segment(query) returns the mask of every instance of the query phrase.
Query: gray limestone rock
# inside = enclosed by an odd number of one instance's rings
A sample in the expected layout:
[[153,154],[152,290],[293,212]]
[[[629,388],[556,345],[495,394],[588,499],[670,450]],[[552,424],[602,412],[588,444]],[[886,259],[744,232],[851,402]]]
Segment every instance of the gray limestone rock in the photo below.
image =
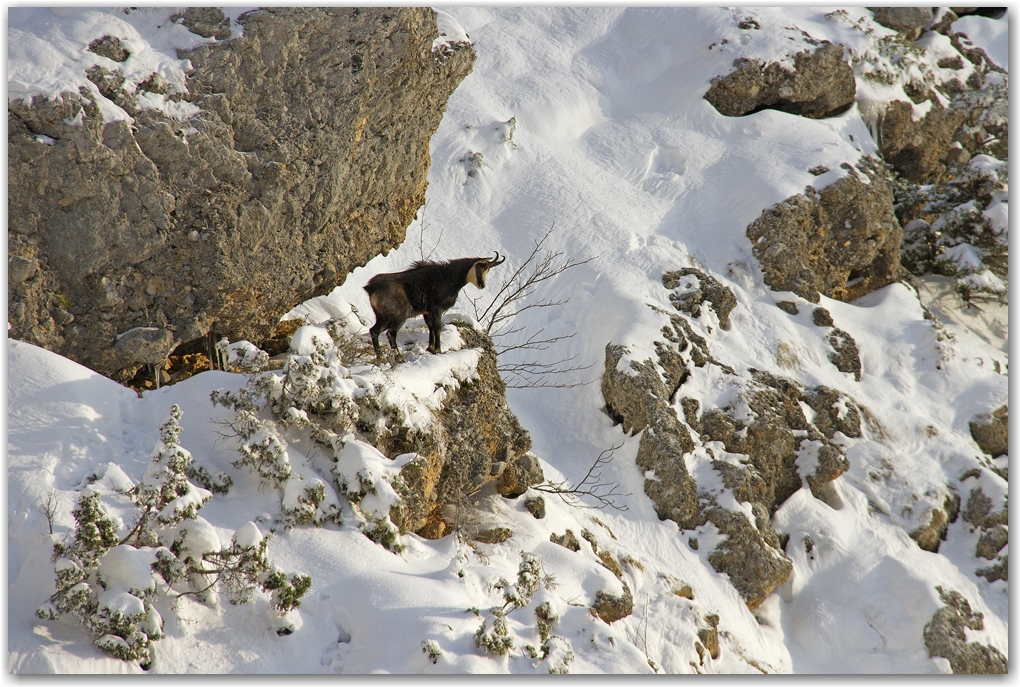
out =
[[856,80],[841,45],[824,42],[816,49],[795,54],[793,71],[777,63],[764,64],[759,60],[738,59],[734,63],[735,70],[727,76],[715,78],[704,97],[724,116],[741,116],[769,108],[813,118],[834,116],[845,111],[853,104],[856,93]]
[[127,361],[146,364],[157,364],[165,361],[174,345],[174,340],[172,332],[158,327],[136,327],[118,336],[113,350]]
[[808,193],[792,197],[763,211],[762,215],[748,226],[746,233],[752,244],[752,250],[761,265],[766,283],[775,291],[791,291],[816,304],[819,300],[819,293],[845,301],[851,301],[899,279],[903,271],[899,259],[902,231],[894,213],[892,188],[877,167],[864,161],[861,171],[850,167],[848,175],[818,192],[810,188]]
[[936,586],[941,600],[946,605],[935,613],[931,621],[925,625],[923,635],[926,648],[930,657],[942,657],[948,659],[955,674],[1000,674],[1008,672],[1008,661],[1002,653],[994,647],[976,642],[967,642],[966,629],[976,631],[984,629],[983,614],[973,612],[968,601],[958,592],[953,590],[946,591],[940,586]]

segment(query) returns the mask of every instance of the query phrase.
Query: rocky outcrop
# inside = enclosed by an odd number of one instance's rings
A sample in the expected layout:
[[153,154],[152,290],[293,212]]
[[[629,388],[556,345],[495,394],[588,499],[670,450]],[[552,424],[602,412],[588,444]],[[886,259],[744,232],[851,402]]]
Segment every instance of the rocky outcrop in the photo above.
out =
[[[841,446],[832,441],[837,431],[851,438],[861,437],[861,414],[852,401],[837,391],[824,386],[806,390],[794,381],[752,369],[750,383],[732,407],[707,409],[700,418],[688,416],[688,423],[701,433],[702,441],[721,441],[727,452],[746,455],[747,459],[739,474],[733,465],[721,471],[727,487],[733,489],[738,500],[760,505],[768,516],[806,482],[816,498],[829,499],[825,487],[850,467]],[[736,406],[745,404],[750,411],[750,419],[741,419]],[[809,421],[804,411],[804,405],[811,409],[813,418]]]
[[1004,405],[991,413],[983,413],[973,418],[969,423],[969,428],[972,436],[982,451],[994,458],[1008,453],[1008,406]]
[[851,301],[899,279],[902,273],[899,258],[902,231],[893,210],[892,188],[877,166],[864,159],[859,170],[846,165],[848,175],[818,192],[811,187],[802,195],[793,196],[763,212],[761,216],[747,227],[746,233],[752,244],[752,251],[762,267],[765,282],[775,291],[790,291],[814,303],[819,302],[819,294],[846,301]]
[[[448,97],[472,67],[474,53],[466,44],[433,54],[432,42],[438,35],[435,14],[430,8],[272,8],[242,15],[243,37],[209,43],[180,55],[192,62],[186,93],[168,96],[201,108],[197,115],[183,121],[138,106],[137,94],[125,92],[117,71],[89,73],[104,95],[125,109],[134,122],[105,122],[94,100],[76,92],[9,103],[9,334],[52,350],[117,379],[128,379],[143,361],[115,343],[118,336],[139,327],[155,328],[176,347],[214,334],[256,341],[268,336],[280,315],[307,298],[330,291],[352,269],[403,242],[405,228],[423,203],[429,164],[429,140],[439,123]],[[202,35],[222,38],[229,21],[209,7],[181,14],[181,22]],[[154,78],[143,89],[162,90]],[[116,49],[110,40],[95,50]]]
[[737,302],[733,292],[710,275],[696,268],[683,268],[679,270],[665,273],[662,277],[663,286],[671,291],[669,299],[676,309],[695,318],[701,317],[702,303],[711,305],[718,319],[721,328],[730,329],[729,315],[736,306]]
[[806,50],[795,55],[793,70],[776,62],[765,64],[759,60],[739,59],[734,62],[735,71],[725,76],[713,79],[711,87],[704,96],[722,115],[734,117],[742,116],[768,108],[812,118],[821,118],[837,115],[847,110],[853,103],[856,93],[856,83],[853,71],[844,55],[844,46],[823,42],[812,52]]
[[[694,368],[714,364],[730,374],[736,372],[712,358],[706,342],[683,316],[656,309],[670,322],[662,329],[664,340],[655,342],[657,357],[643,361],[629,360],[626,347],[608,344],[602,386],[607,412],[628,432],[641,434],[636,461],[645,478],[644,488],[660,518],[673,520],[682,529],[695,529],[710,521],[726,537],[707,557],[717,572],[725,573],[750,608],[756,608],[792,572],[792,564],[770,523],[771,515],[791,495],[806,483],[814,496],[837,508],[842,504],[830,484],[850,467],[836,436],[861,437],[861,411],[844,394],[826,387],[807,389],[793,381],[754,369],[734,407],[701,409],[698,399],[681,396],[684,382]],[[750,505],[753,519],[743,511],[723,507],[722,494],[699,486],[687,468],[686,456],[697,447],[690,430],[699,433],[702,444],[720,441],[729,457],[711,461],[725,488],[737,502]],[[679,295],[670,298],[683,313],[718,306],[710,301],[705,280],[691,272],[677,271],[663,281]],[[693,292],[697,283],[702,301],[682,297]],[[679,417],[675,405],[682,407],[684,418]]]
[[954,673],[961,674],[1003,674],[1008,672],[1008,659],[995,647],[977,642],[967,642],[966,630],[980,631],[984,629],[983,614],[972,610],[968,601],[959,592],[952,590],[946,591],[939,585],[937,589],[941,601],[946,605],[935,613],[932,619],[924,628],[924,641],[930,657],[943,657],[949,661]]
[[[532,439],[506,404],[505,385],[497,370],[495,349],[487,336],[466,325],[457,325],[466,347],[481,349],[482,353],[477,369],[477,379],[450,390],[437,417],[439,425],[435,433],[415,449],[422,456],[404,467],[400,474],[402,485],[397,489],[403,501],[392,509],[390,516],[395,525],[430,539],[440,538],[468,520],[465,513],[470,507],[472,497],[488,487],[508,498],[515,498],[545,479],[537,458],[530,453]],[[390,457],[406,452],[423,437],[397,434],[382,438],[377,445]]]
[[934,15],[931,7],[870,7],[869,10],[873,11],[875,20],[879,24],[903,34],[912,40],[918,37],[922,29],[932,21]]

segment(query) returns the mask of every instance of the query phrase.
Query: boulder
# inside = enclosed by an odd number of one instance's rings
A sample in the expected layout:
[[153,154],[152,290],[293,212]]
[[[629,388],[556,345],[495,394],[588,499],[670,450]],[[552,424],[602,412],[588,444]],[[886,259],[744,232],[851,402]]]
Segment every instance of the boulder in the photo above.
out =
[[840,114],[852,106],[856,93],[856,83],[853,71],[844,54],[843,46],[825,42],[812,52],[806,50],[795,55],[793,71],[779,63],[764,64],[761,60],[740,58],[734,62],[735,70],[726,76],[715,78],[704,96],[721,114],[732,117],[745,115],[768,108],[812,118],[822,118]]
[[973,418],[969,423],[969,428],[972,436],[982,451],[994,458],[1008,453],[1008,406],[1004,405],[991,413],[983,413]]
[[931,22],[934,16],[932,8],[928,7],[868,7],[874,14],[875,21],[885,27],[914,37]]
[[113,348],[116,334],[141,326],[159,326],[185,347],[201,345],[208,334],[257,342],[268,336],[281,315],[307,298],[328,293],[354,268],[402,243],[405,230],[424,200],[430,158],[429,141],[441,120],[447,98],[471,69],[475,53],[467,43],[433,55],[432,42],[438,35],[435,11],[425,7],[267,8],[242,14],[243,35],[230,40],[230,20],[215,8],[191,8],[179,17],[184,26],[216,40],[179,54],[191,63],[186,92],[166,96],[200,108],[196,115],[183,121],[137,107],[134,94],[125,92],[120,72],[107,70],[90,75],[111,100],[128,110],[135,122],[105,122],[94,99],[75,92],[10,102],[8,120],[8,255],[34,261],[35,269],[18,262],[8,275],[10,336],[45,347],[123,382],[140,367]]
[[893,196],[891,186],[876,164],[863,159],[860,170],[847,166],[849,174],[819,192],[809,187],[805,194],[793,196],[766,210],[746,230],[754,254],[762,267],[765,282],[775,291],[790,291],[814,303],[819,302],[819,294],[846,301],[851,301],[899,279],[902,273],[899,258],[902,231],[893,210]]
[[720,283],[717,279],[696,268],[684,268],[680,270],[664,273],[662,279],[663,286],[673,292],[668,297],[677,310],[696,318],[701,316],[702,304],[710,304],[717,315],[720,327],[727,330],[730,328],[729,315],[736,306],[737,302],[732,290]]
[[158,364],[164,362],[173,348],[174,341],[172,332],[156,327],[136,327],[118,336],[113,349],[125,360],[131,363]]
[[935,613],[931,621],[925,625],[923,635],[926,648],[930,657],[943,657],[949,661],[954,674],[1003,674],[1008,672],[1008,660],[999,650],[992,646],[975,642],[967,642],[967,630],[979,631],[984,629],[983,613],[973,612],[969,603],[959,592],[952,590],[946,591],[940,586],[936,586],[940,599],[946,605]]
[[437,414],[439,428],[429,437],[399,432],[371,438],[383,453],[391,457],[414,450],[422,456],[402,467],[398,492],[403,500],[391,510],[390,519],[398,526],[430,539],[441,538],[458,526],[473,495],[488,487],[510,498],[518,496],[533,485],[545,480],[537,459],[530,452],[532,439],[506,404],[505,385],[497,370],[495,350],[490,337],[468,325],[456,323],[466,347],[481,349],[476,380],[448,390],[443,407]]

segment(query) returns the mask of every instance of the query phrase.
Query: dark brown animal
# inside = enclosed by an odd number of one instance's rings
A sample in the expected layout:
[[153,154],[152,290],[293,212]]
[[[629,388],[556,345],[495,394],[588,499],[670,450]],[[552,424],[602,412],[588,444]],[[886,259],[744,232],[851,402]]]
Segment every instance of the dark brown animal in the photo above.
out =
[[497,252],[495,258],[462,258],[441,262],[417,261],[406,271],[379,274],[371,278],[365,286],[376,320],[370,330],[372,342],[377,356],[381,361],[379,335],[384,329],[398,359],[403,360],[397,345],[396,336],[406,319],[422,314],[429,329],[429,344],[427,350],[431,353],[441,353],[440,335],[443,314],[455,304],[462,288],[469,282],[480,289],[485,287],[487,271],[505,261]]

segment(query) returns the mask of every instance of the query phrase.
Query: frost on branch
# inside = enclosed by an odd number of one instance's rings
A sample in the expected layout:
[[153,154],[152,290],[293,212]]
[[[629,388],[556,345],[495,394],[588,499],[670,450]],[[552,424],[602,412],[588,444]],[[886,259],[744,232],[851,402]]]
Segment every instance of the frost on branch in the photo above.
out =
[[146,669],[152,661],[150,643],[163,638],[163,620],[152,603],[159,596],[177,598],[190,594],[205,602],[213,602],[218,588],[225,590],[231,603],[247,603],[257,587],[270,596],[270,605],[282,618],[297,607],[312,583],[309,576],[287,573],[275,567],[267,558],[268,541],[251,522],[238,529],[228,546],[222,546],[214,527],[197,513],[213,495],[188,481],[185,472],[192,460],[190,453],[179,445],[181,409],[174,404],[160,429],[160,437],[142,481],[129,492],[139,510],[133,528],[121,539],[116,524],[103,507],[98,493],[86,487],[73,513],[77,525],[71,542],[55,544],[53,554],[57,590],[35,614],[42,619],[55,619],[66,614],[74,616],[96,637],[95,646],[119,659],[138,662]]

